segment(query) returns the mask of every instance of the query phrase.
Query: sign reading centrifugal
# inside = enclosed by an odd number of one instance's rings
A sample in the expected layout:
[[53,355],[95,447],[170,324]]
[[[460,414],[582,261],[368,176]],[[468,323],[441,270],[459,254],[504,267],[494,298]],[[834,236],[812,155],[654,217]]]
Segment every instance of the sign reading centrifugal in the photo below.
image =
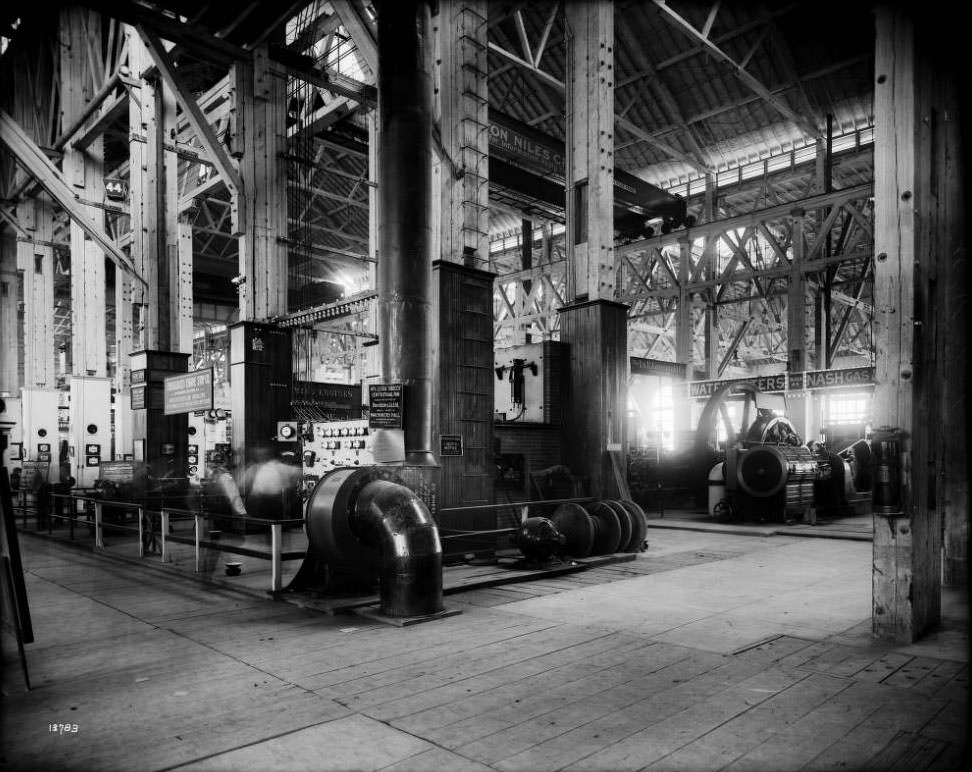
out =
[[164,415],[172,415],[192,412],[198,410],[213,409],[214,368],[208,368],[201,370],[169,376],[164,379],[163,406]]
[[370,384],[369,389],[369,402],[370,406],[369,421],[369,427],[379,429],[403,429],[403,387],[401,383],[396,384]]

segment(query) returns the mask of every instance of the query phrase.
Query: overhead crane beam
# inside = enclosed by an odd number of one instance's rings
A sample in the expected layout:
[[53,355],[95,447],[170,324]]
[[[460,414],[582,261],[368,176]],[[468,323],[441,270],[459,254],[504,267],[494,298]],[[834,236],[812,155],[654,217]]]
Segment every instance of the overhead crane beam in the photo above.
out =
[[78,197],[64,179],[61,173],[40,149],[5,111],[0,110],[0,140],[6,145],[17,160],[85,232],[119,268],[141,283],[145,281],[128,258],[102,229],[91,223]]

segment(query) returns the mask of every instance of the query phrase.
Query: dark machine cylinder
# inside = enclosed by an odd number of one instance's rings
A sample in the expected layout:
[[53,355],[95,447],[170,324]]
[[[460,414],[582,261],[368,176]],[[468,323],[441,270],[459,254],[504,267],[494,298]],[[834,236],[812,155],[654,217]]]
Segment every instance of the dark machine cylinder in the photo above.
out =
[[443,610],[442,571],[442,551],[436,526],[422,501],[408,488],[389,481],[375,481],[366,486],[359,494],[355,509],[355,528],[360,538],[378,549],[380,556],[380,588],[381,610],[384,615],[400,617],[434,614]]
[[438,466],[432,451],[432,328],[431,221],[432,67],[430,6],[427,0],[398,0],[382,3],[378,19],[379,97],[380,134],[379,145],[379,208],[377,284],[379,308],[379,333],[384,381],[403,384],[403,420],[406,460],[408,466]]

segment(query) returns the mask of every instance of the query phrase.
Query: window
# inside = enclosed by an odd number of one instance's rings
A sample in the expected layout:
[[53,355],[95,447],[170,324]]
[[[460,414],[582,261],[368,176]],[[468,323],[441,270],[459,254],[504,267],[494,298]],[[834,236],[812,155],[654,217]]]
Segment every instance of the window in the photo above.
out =
[[825,413],[827,426],[853,424],[864,424],[870,421],[871,404],[872,396],[870,392],[853,392],[825,395],[826,402]]

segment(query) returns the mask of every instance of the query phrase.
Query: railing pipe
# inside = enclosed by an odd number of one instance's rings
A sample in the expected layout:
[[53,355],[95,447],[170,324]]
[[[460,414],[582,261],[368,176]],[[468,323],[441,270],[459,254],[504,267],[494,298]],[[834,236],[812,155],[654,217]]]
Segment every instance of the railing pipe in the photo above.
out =
[[278,592],[282,589],[282,570],[281,563],[282,541],[283,536],[282,525],[278,523],[271,524],[271,591]]
[[102,503],[96,501],[94,505],[95,533],[95,549],[104,549],[103,533],[102,526],[102,520],[103,514]]
[[161,555],[161,561],[164,565],[168,560],[167,536],[169,528],[169,510],[164,508],[161,511],[161,523],[160,527],[161,531],[161,539],[160,543]]

